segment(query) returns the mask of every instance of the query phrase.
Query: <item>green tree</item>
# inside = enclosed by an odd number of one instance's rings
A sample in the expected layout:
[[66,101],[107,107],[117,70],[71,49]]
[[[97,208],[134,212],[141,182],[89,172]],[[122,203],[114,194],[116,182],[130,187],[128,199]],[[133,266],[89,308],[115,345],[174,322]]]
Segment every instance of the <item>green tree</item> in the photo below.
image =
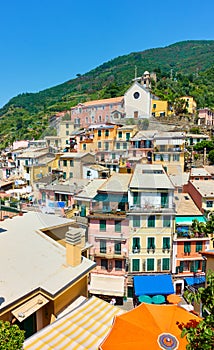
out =
[[6,321],[7,322],[0,321],[0,349],[3,350],[20,350],[23,348],[24,338],[24,331],[19,329],[18,325],[10,325],[10,323]]
[[200,142],[199,142],[195,145],[194,145],[193,149],[196,151],[203,151],[205,147],[207,152],[208,152],[214,149],[214,142],[210,140],[204,140]]
[[214,150],[211,150],[208,155],[208,158],[211,164],[214,164]]
[[178,326],[182,329],[181,336],[182,337],[186,336],[189,343],[186,348],[189,350],[214,350],[214,271],[208,271],[206,279],[208,285],[204,288],[199,288],[196,293],[187,291],[184,294],[186,300],[190,303],[194,301],[198,304],[202,303],[202,308],[204,315],[203,319],[197,323],[191,321],[187,324],[182,323]]

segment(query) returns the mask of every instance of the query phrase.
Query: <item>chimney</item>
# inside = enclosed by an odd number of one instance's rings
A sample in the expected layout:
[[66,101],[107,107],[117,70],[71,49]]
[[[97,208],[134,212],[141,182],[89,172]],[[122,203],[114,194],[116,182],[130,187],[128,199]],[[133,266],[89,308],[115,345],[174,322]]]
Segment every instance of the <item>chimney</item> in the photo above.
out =
[[81,231],[79,228],[75,228],[69,227],[69,229],[66,234],[65,236],[66,242],[66,264],[71,266],[73,267],[78,266],[81,262]]

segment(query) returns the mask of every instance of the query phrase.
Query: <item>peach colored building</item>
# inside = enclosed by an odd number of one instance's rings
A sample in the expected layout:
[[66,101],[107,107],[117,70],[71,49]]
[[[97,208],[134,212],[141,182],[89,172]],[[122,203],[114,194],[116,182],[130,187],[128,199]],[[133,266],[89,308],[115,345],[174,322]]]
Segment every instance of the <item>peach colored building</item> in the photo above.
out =
[[198,109],[198,125],[203,125],[210,126],[214,125],[214,110],[212,110],[208,108]]
[[94,198],[92,203],[90,212],[88,216],[89,227],[88,232],[88,240],[92,247],[90,250],[90,258],[96,262],[96,267],[92,274],[103,275],[106,277],[107,281],[104,291],[100,291],[98,287],[96,293],[96,285],[93,289],[93,294],[110,295],[105,290],[111,287],[112,295],[119,297],[123,297],[125,293],[124,289],[119,295],[117,290],[113,290],[115,286],[111,285],[114,281],[110,278],[114,276],[123,277],[120,282],[124,281],[128,260],[128,248],[129,226],[129,220],[126,216],[126,211],[128,208],[128,185],[132,174],[121,174],[115,173],[99,188],[98,193]]
[[74,124],[75,127],[79,126],[86,127],[93,123],[116,122],[120,121],[124,116],[123,97],[117,97],[113,98],[105,99],[91,101],[80,103],[76,106],[71,108],[71,120]]

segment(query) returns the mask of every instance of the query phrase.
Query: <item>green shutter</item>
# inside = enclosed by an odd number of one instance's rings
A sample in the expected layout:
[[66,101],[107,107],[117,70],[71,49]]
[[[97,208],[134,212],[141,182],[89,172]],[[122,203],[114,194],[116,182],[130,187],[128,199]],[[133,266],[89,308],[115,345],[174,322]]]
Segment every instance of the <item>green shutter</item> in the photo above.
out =
[[133,227],[140,227],[140,216],[134,216],[133,219]]
[[148,227],[152,227],[150,228],[155,227],[155,216],[154,215],[150,215],[148,218]]
[[121,221],[115,221],[115,232],[121,232]]
[[133,240],[133,246],[132,247],[134,253],[135,249],[140,250],[140,238],[138,237],[134,237]]
[[138,259],[132,259],[132,270],[133,272],[138,271],[140,271],[139,266],[140,268],[140,260]]
[[170,238],[168,237],[164,237],[163,240],[163,249],[170,249]]
[[189,242],[184,242],[184,253],[190,253],[191,251],[191,243]]
[[154,237],[149,237],[147,241],[147,249],[155,249],[155,241]]
[[170,265],[170,259],[168,258],[163,258],[162,261],[162,270],[169,270],[170,268],[169,269]]
[[133,192],[133,204],[136,205],[140,205],[140,194],[137,192]]
[[101,240],[100,243],[100,253],[106,253],[106,241],[105,240]]
[[115,242],[114,249],[115,254],[121,254],[121,242],[117,242],[116,244]]
[[202,251],[202,242],[196,242],[196,252]]
[[100,220],[100,231],[106,231],[106,220]]
[[147,271],[154,271],[154,259],[153,258],[149,258],[148,260],[147,258]]
[[182,261],[180,261],[180,264],[179,271],[182,273],[184,269],[184,262]]

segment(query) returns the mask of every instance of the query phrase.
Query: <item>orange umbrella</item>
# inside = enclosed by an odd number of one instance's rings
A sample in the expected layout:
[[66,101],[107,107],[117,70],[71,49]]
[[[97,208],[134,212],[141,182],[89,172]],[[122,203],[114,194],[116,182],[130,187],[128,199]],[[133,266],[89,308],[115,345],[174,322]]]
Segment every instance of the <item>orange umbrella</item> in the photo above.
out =
[[180,337],[181,331],[177,323],[183,323],[185,324],[189,322],[199,323],[200,318],[190,313],[184,309],[176,305],[159,305],[142,303],[141,305],[130,311],[115,317],[113,325],[110,332],[107,337],[100,346],[98,350],[133,350],[151,349],[158,350],[156,349],[172,350],[179,349],[186,350],[187,340]]
[[167,301],[172,304],[177,304],[182,301],[181,297],[179,295],[173,294],[171,294],[167,296]]

